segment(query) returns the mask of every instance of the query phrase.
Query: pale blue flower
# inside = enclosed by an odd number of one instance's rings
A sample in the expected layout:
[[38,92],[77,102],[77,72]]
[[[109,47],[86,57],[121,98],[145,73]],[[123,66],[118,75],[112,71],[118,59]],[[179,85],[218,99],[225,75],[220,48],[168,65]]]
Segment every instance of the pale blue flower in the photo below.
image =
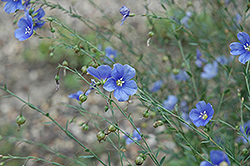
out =
[[154,82],[150,90],[151,92],[155,92],[159,90],[162,86],[163,85],[163,81],[161,80],[157,80],[159,81]]
[[218,74],[218,64],[215,60],[212,65],[211,63],[205,65],[203,68],[203,72],[201,74],[201,78],[205,79],[209,79],[208,80],[214,77]]
[[[132,138],[136,141],[140,141],[141,140],[141,136],[135,129],[132,136]],[[127,136],[125,134],[124,138],[126,139],[126,144],[128,145],[134,142],[134,141]],[[140,133],[140,128],[138,128],[137,129]]]
[[163,101],[163,107],[170,111],[174,109],[174,107],[178,101],[178,98],[177,97],[173,95],[169,95],[167,99]]

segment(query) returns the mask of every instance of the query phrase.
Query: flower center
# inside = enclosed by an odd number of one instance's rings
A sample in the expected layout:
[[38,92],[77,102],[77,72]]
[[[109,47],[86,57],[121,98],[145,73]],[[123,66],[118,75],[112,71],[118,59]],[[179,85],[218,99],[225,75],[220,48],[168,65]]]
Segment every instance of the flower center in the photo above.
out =
[[116,81],[116,82],[118,86],[122,86],[124,82],[125,84],[125,81],[122,81],[122,78]]
[[244,48],[248,51],[250,51],[250,46],[247,42],[244,46]]
[[228,166],[228,163],[224,161],[220,163],[219,166]]
[[30,34],[31,32],[31,28],[27,26],[25,29],[25,34]]
[[205,110],[203,113],[201,112],[199,117],[200,117],[204,120],[205,120],[209,117],[208,116],[206,112]]

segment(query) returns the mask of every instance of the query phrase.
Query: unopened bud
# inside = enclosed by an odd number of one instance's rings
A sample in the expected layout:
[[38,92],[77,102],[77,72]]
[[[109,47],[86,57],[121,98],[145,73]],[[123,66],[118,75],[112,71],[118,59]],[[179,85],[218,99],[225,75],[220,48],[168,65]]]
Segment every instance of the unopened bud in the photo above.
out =
[[60,79],[60,76],[58,75],[55,76],[55,80],[57,83]]
[[137,156],[135,160],[136,165],[142,165],[144,161],[144,160],[141,156]]
[[103,131],[99,131],[97,134],[97,138],[99,142],[103,140],[104,140],[105,136],[105,133]]
[[82,68],[81,69],[84,74],[88,73],[87,72],[87,67],[86,66],[82,66]]
[[106,113],[109,109],[109,108],[106,104],[105,106],[105,111]]
[[83,124],[82,126],[82,130],[87,131],[89,128],[90,127],[86,124]]
[[16,122],[19,126],[20,125],[24,124],[26,122],[26,118],[22,115],[19,115],[18,117],[17,115]]
[[51,17],[47,17],[45,18],[49,21],[53,21],[54,19]]
[[50,52],[49,56],[52,57],[54,56],[54,53],[52,52]]
[[130,15],[129,13],[129,17],[134,17],[135,15],[135,13],[131,13]]
[[51,27],[50,31],[53,33],[56,31],[55,28]]
[[65,59],[62,63],[63,66],[68,66],[68,63]]
[[111,132],[115,132],[116,131],[116,127],[114,125],[110,125],[108,128],[109,131]]

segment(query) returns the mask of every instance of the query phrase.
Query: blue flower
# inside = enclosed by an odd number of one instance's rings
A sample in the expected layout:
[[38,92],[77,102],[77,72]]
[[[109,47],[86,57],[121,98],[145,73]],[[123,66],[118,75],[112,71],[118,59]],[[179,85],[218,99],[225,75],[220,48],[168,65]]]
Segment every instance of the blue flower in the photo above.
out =
[[230,50],[231,55],[238,56],[236,55],[240,55],[238,59],[242,64],[244,64],[248,61],[250,60],[250,38],[248,34],[244,32],[239,32],[237,35],[238,38],[240,42],[235,42],[231,43],[229,47],[230,47],[231,51]]
[[229,59],[228,59],[223,55],[216,58],[217,63],[218,62],[222,65],[224,65],[228,63],[229,61]]
[[[136,141],[140,141],[141,140],[141,136],[135,129],[132,136],[132,138]],[[124,136],[126,140],[126,144],[128,145],[134,142],[134,141],[127,136],[126,135]],[[137,129],[140,133],[140,128],[138,128]]]
[[111,59],[113,62],[114,60],[114,59],[117,55],[117,51],[112,48],[113,47],[108,46],[107,48],[106,46],[105,55]]
[[14,13],[17,9],[22,10],[24,9],[24,6],[22,4],[22,0],[2,0],[0,1],[7,2],[5,6],[4,7],[4,11],[9,14],[10,13]]
[[130,95],[134,95],[137,91],[137,86],[134,80],[129,80],[132,79],[135,75],[135,69],[128,65],[124,65],[124,66],[118,63],[113,65],[113,69],[111,73],[111,75],[112,77],[107,79],[107,80],[103,87],[106,90],[110,92],[114,90],[114,97],[119,101],[126,101],[128,100]]
[[246,137],[250,142],[250,120],[244,124],[244,131],[241,125],[240,127],[240,131],[244,136],[245,137],[240,137],[240,141],[241,140],[245,143],[247,143]]
[[15,30],[14,35],[15,33],[15,37],[20,41],[23,41],[29,38],[33,35],[34,31],[33,26],[33,22],[32,18],[28,13],[27,11],[25,14],[25,17],[23,17],[19,20],[18,25],[19,28]]
[[81,94],[85,94],[81,91],[78,91],[78,92],[68,95],[69,98],[73,99],[77,99],[79,101],[81,100],[79,98]]
[[203,72],[201,73],[201,77],[204,79],[208,79],[208,80],[216,76],[218,72],[218,64],[215,60],[212,65],[211,63],[205,65],[203,68]]
[[90,66],[89,68],[88,66],[87,72],[91,75],[99,79],[103,85],[106,81],[106,79],[110,78],[111,76],[111,70],[112,70],[110,66],[106,65],[102,65],[98,67],[97,68],[96,70],[95,68]]
[[123,16],[123,17],[121,21],[123,22],[119,25],[123,25],[124,21],[126,20],[129,15],[130,11],[130,9],[125,6],[122,6],[119,11],[120,11],[120,12]]
[[34,20],[34,24],[33,27],[34,25],[34,30],[35,30],[41,27],[45,24],[45,21],[40,19],[45,16],[45,13],[43,9],[41,8],[40,8],[31,15],[34,15],[33,20]]
[[199,101],[196,105],[196,109],[192,109],[189,114],[190,120],[191,118],[193,122],[196,127],[203,126],[204,126],[212,119],[214,112],[214,111],[211,104],[209,102],[207,105],[205,101]]
[[173,80],[184,81],[188,80],[190,77],[185,70],[180,70],[178,74],[173,74],[172,72],[171,77]]
[[214,164],[209,163],[211,162],[205,161],[202,161],[200,164],[200,166],[230,166],[230,161],[228,157],[223,151],[217,150],[211,150],[210,153],[210,157],[211,161]]
[[154,82],[152,88],[150,90],[151,92],[155,92],[159,90],[162,86],[163,82],[162,80],[157,80],[159,81]]
[[177,97],[173,95],[169,95],[167,99],[163,101],[163,107],[170,111],[174,109],[174,107],[178,101],[178,98]]
[[181,100],[180,107],[181,111],[185,112],[189,111],[188,105],[186,101],[184,99],[182,102]]
[[184,26],[188,28],[189,26],[188,25],[188,21],[192,15],[192,12],[188,11],[187,11],[185,16],[180,20],[180,23],[184,25]]
[[30,0],[25,0],[24,5],[23,3],[24,7],[24,11],[26,11],[29,7],[30,9],[31,3],[30,5]]
[[201,68],[202,67],[202,63],[205,62],[206,64],[207,60],[202,58],[201,59],[202,54],[197,48],[196,50],[196,59],[195,63],[197,67]]

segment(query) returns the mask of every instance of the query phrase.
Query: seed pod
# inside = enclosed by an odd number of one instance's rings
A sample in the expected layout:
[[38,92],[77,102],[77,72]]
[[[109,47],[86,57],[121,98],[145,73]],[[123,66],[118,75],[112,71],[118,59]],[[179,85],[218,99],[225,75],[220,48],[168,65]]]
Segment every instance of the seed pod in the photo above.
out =
[[16,122],[19,126],[20,125],[24,124],[26,122],[26,118],[22,115],[19,115],[18,117],[17,115]]
[[68,66],[68,63],[65,59],[62,63],[63,66]]
[[56,31],[55,28],[51,27],[50,31],[53,33]]
[[99,131],[97,134],[97,138],[99,142],[102,140],[104,140],[105,136],[105,133],[103,131]]
[[174,73],[172,74],[176,74],[174,75],[179,74],[180,70],[179,72],[179,69],[174,68],[172,72]]
[[153,127],[156,128],[158,127],[158,123],[156,122],[154,122]]
[[90,127],[86,124],[83,124],[82,126],[82,130],[87,131],[89,128]]
[[154,36],[154,32],[152,31],[151,30],[148,34],[148,35],[150,38]]
[[144,160],[141,156],[137,156],[135,160],[136,165],[142,165],[144,161]]
[[145,111],[144,111],[142,115],[144,116],[142,117],[148,118],[150,116],[150,112],[147,110]]
[[45,18],[49,21],[53,21],[54,19],[51,17],[47,17]]
[[110,125],[108,128],[109,131],[111,132],[115,132],[116,131],[116,127],[114,125]]
[[164,123],[160,120],[157,121],[158,126],[162,126]]
[[81,102],[85,102],[87,100],[87,96],[85,94],[81,94],[79,97],[79,99]]

